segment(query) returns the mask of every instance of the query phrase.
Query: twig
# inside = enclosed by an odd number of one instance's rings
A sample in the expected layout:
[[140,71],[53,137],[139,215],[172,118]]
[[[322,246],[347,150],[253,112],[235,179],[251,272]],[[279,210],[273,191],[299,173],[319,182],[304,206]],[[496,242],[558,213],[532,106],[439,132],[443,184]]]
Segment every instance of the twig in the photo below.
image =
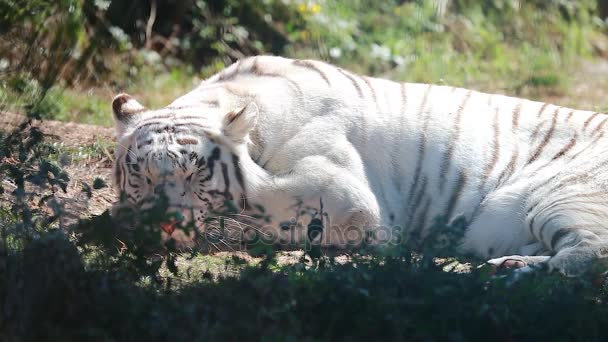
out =
[[156,0],[152,0],[151,2],[151,6],[150,15],[147,22],[146,29],[146,43],[145,45],[146,49],[151,49],[152,45],[152,30],[156,17],[157,6],[157,2]]

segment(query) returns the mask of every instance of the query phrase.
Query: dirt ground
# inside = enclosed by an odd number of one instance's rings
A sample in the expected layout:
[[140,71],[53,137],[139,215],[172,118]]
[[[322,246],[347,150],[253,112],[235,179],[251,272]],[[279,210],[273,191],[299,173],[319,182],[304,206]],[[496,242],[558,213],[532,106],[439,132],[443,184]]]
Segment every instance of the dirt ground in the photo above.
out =
[[[46,143],[58,145],[76,155],[75,158],[67,158],[67,165],[63,166],[64,170],[69,174],[71,181],[68,186],[67,193],[59,192],[57,196],[67,208],[66,212],[70,215],[63,218],[63,224],[73,223],[80,216],[98,215],[107,210],[116,199],[116,193],[112,187],[111,176],[113,153],[111,148],[114,137],[114,130],[111,128],[82,124],[61,122],[49,120],[41,121],[34,120],[33,126],[39,127],[46,136]],[[0,130],[7,131],[12,130],[25,120],[25,117],[17,114],[0,112]],[[82,190],[85,183],[91,186],[96,178],[102,179],[107,186],[98,190],[94,190],[90,199],[85,196]],[[93,147],[100,152],[98,156],[92,157],[85,155],[81,157],[77,155],[80,150],[85,150]],[[3,186],[10,190],[12,186],[7,180],[3,179]]]
[[542,100],[550,103],[554,103],[562,106],[576,108],[576,109],[608,111],[608,59],[595,59],[597,60],[583,62],[578,70],[572,77],[572,82],[566,94],[544,96]]

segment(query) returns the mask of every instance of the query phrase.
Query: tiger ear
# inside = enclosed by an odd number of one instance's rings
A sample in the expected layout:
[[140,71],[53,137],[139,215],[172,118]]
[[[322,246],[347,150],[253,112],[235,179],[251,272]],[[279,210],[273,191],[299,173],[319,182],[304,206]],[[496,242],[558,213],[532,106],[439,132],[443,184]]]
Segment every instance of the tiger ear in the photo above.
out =
[[134,116],[135,115],[142,112],[147,109],[132,97],[126,93],[122,93],[116,96],[115,96],[112,102],[112,107],[114,115],[115,120],[120,123],[125,124],[129,123]]
[[223,121],[223,134],[235,142],[243,142],[250,132],[256,125],[258,113],[258,107],[253,101],[244,107],[238,109],[230,112],[225,115]]

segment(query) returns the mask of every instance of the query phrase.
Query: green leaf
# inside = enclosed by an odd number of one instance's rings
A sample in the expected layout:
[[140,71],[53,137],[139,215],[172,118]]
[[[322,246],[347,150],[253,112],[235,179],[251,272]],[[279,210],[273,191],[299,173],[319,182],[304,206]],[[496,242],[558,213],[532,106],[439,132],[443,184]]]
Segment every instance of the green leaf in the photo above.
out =
[[104,188],[107,186],[106,182],[102,179],[98,177],[94,179],[93,184],[93,188],[97,190]]

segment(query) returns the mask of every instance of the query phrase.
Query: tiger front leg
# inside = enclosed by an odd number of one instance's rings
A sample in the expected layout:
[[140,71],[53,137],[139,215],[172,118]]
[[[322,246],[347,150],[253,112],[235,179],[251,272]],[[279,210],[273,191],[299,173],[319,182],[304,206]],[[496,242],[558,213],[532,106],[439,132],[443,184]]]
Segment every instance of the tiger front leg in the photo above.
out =
[[[283,175],[272,176],[269,185],[260,190],[251,198],[252,204],[257,198],[271,218],[271,224],[266,231],[284,243],[303,243],[307,239],[325,246],[346,247],[360,244],[371,229],[379,224],[379,208],[375,197],[366,183],[355,176],[349,170],[334,163],[322,156],[310,156],[303,159],[296,164],[291,171]],[[317,225],[315,235],[308,234],[311,222]]]

